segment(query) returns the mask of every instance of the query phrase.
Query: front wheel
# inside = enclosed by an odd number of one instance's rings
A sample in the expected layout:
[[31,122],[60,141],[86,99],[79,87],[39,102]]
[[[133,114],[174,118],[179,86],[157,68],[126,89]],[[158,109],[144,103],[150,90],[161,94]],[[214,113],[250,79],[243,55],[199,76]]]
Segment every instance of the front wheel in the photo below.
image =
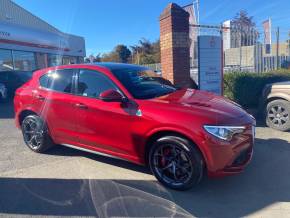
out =
[[276,100],[269,102],[266,109],[266,124],[270,127],[277,130],[282,131],[286,131],[290,130],[290,102],[289,102],[285,100]]
[[193,143],[186,139],[181,137],[175,136],[166,136],[157,140],[153,145],[149,155],[149,162],[151,170],[160,183],[168,187],[173,189],[180,190],[185,190],[197,185],[201,181],[203,174],[204,168],[204,164],[203,159],[199,151]]
[[26,116],[21,125],[24,140],[27,146],[33,151],[39,153],[41,153],[45,151],[54,145],[54,144],[49,134],[47,127],[45,123],[39,116],[35,115]]

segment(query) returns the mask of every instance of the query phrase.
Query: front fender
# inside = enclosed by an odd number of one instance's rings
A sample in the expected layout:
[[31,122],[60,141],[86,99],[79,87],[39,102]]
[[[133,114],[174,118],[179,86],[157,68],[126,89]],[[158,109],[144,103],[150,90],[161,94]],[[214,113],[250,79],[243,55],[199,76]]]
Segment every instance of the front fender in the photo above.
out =
[[277,92],[279,93],[270,93],[267,97],[267,101],[268,101],[273,98],[278,98],[283,99],[289,101],[290,101],[290,94],[283,93]]
[[174,126],[159,126],[161,127],[157,127],[151,130],[146,134],[146,138],[149,139],[154,135],[158,133],[167,132],[173,132],[184,136],[194,143],[200,151],[207,165],[208,161],[208,152],[206,148],[205,143],[206,139],[204,134],[200,131],[192,131],[185,128],[178,127],[178,128]]

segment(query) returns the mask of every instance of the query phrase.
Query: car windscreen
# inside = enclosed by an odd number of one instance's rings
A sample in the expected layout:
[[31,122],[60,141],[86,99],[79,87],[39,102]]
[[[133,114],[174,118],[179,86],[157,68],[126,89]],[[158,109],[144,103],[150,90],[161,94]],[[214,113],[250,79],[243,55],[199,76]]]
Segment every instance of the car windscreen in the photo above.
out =
[[111,71],[117,78],[121,82],[134,98],[139,99],[149,99],[169,94],[176,91],[176,89],[171,82],[159,76],[151,70],[146,68],[136,67],[130,67],[132,68],[119,69],[115,69]]

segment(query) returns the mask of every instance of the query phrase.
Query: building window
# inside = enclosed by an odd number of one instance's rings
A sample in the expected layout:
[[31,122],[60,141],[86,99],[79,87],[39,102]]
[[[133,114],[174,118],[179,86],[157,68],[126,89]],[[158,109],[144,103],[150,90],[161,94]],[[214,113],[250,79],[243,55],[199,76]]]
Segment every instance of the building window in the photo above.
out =
[[63,62],[62,60],[63,65],[76,64],[77,62],[77,58],[76,57],[68,56],[63,56]]
[[25,71],[32,71],[36,69],[36,65],[35,54],[32,52],[17,51],[13,51],[13,58],[14,66],[14,70]]
[[49,54],[48,57],[48,65],[49,67],[62,65],[62,57],[61,55]]
[[12,54],[11,50],[0,49],[0,71],[9,71],[13,70],[13,63]]
[[84,63],[84,57],[78,57],[77,63]]

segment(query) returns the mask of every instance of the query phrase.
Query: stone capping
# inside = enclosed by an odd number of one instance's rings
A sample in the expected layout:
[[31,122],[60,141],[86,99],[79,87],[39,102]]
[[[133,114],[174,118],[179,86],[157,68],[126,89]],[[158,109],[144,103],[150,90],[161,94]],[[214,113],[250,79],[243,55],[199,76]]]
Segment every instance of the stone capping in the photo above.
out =
[[160,20],[161,21],[169,17],[173,14],[177,15],[178,14],[180,16],[188,17],[189,19],[189,15],[190,16],[188,12],[187,12],[181,7],[175,3],[170,3],[164,10],[162,13],[159,18]]

